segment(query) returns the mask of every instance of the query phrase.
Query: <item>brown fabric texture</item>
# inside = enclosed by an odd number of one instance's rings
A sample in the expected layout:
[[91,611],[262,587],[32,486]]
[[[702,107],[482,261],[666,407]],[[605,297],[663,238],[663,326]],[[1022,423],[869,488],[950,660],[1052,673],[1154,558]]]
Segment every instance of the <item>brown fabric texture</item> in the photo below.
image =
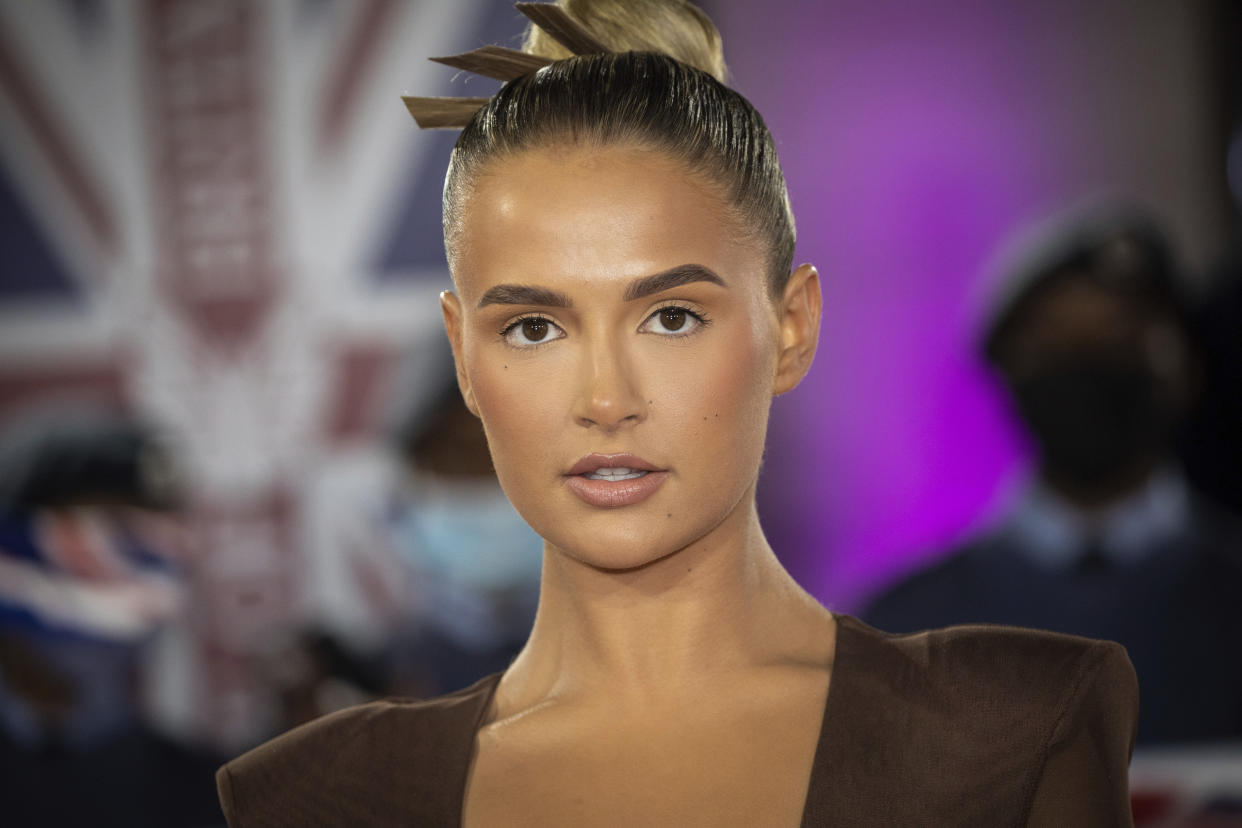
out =
[[[848,616],[838,615],[837,654],[802,819],[802,826],[1024,826],[1058,828],[1131,826],[1126,777],[1138,708],[1137,681],[1124,649],[1112,643],[1038,631],[989,626],[954,627],[909,635],[888,635]],[[273,828],[313,826],[458,826],[475,737],[500,676],[492,675],[457,693],[426,701],[381,701],[345,710],[292,730],[228,763],[216,774],[221,802],[230,828]]]

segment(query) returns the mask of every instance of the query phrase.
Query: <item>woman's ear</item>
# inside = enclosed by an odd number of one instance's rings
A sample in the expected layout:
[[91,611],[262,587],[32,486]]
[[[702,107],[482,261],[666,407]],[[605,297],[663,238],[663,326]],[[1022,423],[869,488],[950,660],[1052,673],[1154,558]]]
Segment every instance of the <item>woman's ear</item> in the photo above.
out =
[[784,289],[778,310],[780,315],[779,330],[780,339],[777,365],[773,386],[773,394],[779,395],[792,390],[807,373],[812,363],[817,346],[822,308],[822,299],[818,273],[811,264],[802,264],[793,271]]
[[479,414],[468,378],[464,370],[462,343],[462,335],[464,322],[459,298],[450,290],[440,292],[440,303],[446,332],[451,346],[459,389],[468,410],[478,418]]

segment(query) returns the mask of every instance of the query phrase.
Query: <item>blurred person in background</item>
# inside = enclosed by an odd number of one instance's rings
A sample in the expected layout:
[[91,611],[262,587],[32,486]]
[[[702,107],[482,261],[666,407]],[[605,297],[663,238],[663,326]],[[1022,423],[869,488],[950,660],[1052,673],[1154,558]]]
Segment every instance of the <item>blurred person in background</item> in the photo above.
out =
[[1175,436],[1197,393],[1199,368],[1169,247],[1158,227],[1144,216],[1118,208],[1098,208],[1060,221],[1021,252],[1005,279],[985,332],[984,353],[1002,381],[1037,452],[1036,474],[995,527],[879,595],[863,614],[871,624],[896,632],[974,622],[1010,624],[1115,640],[1126,646],[1137,672],[1142,696],[1138,738],[1143,743],[1242,737],[1242,530],[1237,520],[1191,490],[1172,453]]
[[184,542],[175,519],[180,491],[169,449],[152,430],[108,416],[27,419],[0,439],[0,822],[7,826],[107,825],[142,826],[208,825],[219,819],[210,778],[214,757],[170,742],[151,730],[142,719],[139,674],[146,646],[184,604],[177,559],[184,555]]
[[468,409],[461,398],[447,340],[436,340],[443,369],[427,389],[422,404],[411,408],[399,429],[397,443],[405,471],[404,488],[391,513],[393,544],[411,572],[413,608],[405,642],[397,654],[400,675],[418,695],[440,695],[506,668],[520,650],[530,632],[538,600],[543,541],[520,516],[503,493],[494,471],[482,423]]
[[311,540],[311,587],[304,626],[276,648],[269,670],[280,699],[279,731],[350,705],[385,695],[427,697],[442,694],[507,667],[529,634],[537,605],[543,540],[524,522],[503,494],[493,468],[481,422],[462,403],[448,341],[438,334],[411,347],[394,390],[396,401],[382,430],[391,435],[367,447],[364,458],[343,473],[339,470],[319,488],[314,509],[320,530]]

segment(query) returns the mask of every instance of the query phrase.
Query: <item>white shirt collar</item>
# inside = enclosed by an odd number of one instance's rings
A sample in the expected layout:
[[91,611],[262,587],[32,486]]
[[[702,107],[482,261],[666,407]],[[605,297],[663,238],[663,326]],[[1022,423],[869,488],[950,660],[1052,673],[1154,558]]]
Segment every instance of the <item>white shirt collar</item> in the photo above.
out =
[[1071,505],[1038,481],[1029,483],[1000,529],[1002,536],[1038,564],[1051,568],[1064,568],[1075,564],[1085,552],[1088,541],[1094,537],[1102,554],[1113,563],[1122,566],[1137,564],[1150,557],[1161,545],[1182,533],[1189,523],[1190,499],[1186,483],[1181,473],[1172,469],[1163,469],[1151,477],[1144,487],[1100,514],[1090,515]]

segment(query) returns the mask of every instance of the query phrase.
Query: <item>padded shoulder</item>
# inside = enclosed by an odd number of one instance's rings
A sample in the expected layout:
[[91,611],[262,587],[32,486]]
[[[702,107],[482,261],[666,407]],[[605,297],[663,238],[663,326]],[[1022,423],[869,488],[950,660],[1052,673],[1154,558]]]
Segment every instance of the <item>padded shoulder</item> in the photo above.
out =
[[875,663],[886,668],[873,671],[876,678],[919,682],[928,690],[968,696],[998,695],[1034,699],[1042,694],[1055,699],[1089,662],[1109,658],[1126,660],[1124,648],[1114,643],[1047,631],[997,625],[962,625],[902,634],[885,633],[849,616],[838,616],[848,632],[844,641],[864,665]]
[[216,773],[222,808],[231,827],[447,824],[459,810],[475,734],[498,677],[491,676],[455,694],[424,701],[387,700],[349,708],[295,728],[226,764]]
[[1116,643],[1039,630],[993,625],[964,625],[893,637],[890,642],[912,659],[923,663],[928,672],[928,680],[976,697],[999,696],[1036,703],[1042,700],[1054,706],[1064,702],[1077,686],[1103,664],[1129,663],[1123,647]]
[[[824,736],[826,749],[851,758],[835,768],[837,780],[879,808],[882,824],[940,824],[973,825],[1023,824],[1048,758],[1084,729],[1098,729],[1103,715],[1111,716],[1108,766],[1124,765],[1129,756],[1137,710],[1137,686],[1125,650],[1117,644],[1061,634],[999,626],[960,626],[903,635],[886,634],[848,616],[839,616],[839,636]],[[893,790],[905,790],[910,796],[893,799]]]

